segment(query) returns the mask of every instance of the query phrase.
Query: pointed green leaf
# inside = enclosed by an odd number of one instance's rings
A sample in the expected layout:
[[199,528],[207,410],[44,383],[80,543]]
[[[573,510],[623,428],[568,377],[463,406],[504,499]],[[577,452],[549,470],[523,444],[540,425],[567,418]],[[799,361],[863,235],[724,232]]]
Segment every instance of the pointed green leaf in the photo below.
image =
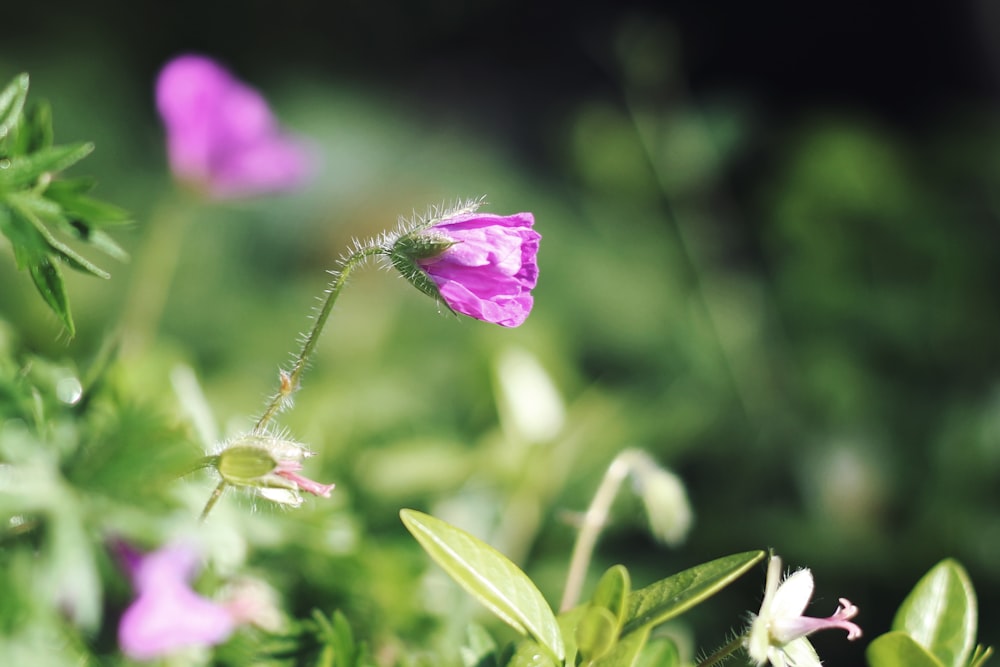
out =
[[964,667],[974,647],[977,628],[977,604],[973,586],[964,568],[953,559],[945,559],[932,568],[917,584],[901,605],[894,620],[892,629],[905,632],[937,658],[946,667]]
[[871,642],[866,651],[866,656],[870,667],[943,667],[941,662],[904,632],[894,631],[882,635]]
[[503,620],[522,633],[529,633],[561,662],[564,656],[564,647],[558,624],[549,606],[533,582],[512,562],[493,548],[477,538],[435,517],[414,510],[404,509],[399,513],[403,523],[428,554],[462,587]]
[[52,146],[54,141],[54,134],[52,124],[52,114],[51,107],[46,101],[41,101],[33,103],[23,117],[23,122],[19,129],[20,136],[17,142],[23,145],[25,153],[32,153]]
[[648,626],[656,625],[677,616],[711,596],[734,581],[763,559],[766,552],[757,550],[727,556],[694,567],[655,583],[629,595],[623,635]]
[[43,216],[53,221],[57,221],[62,215],[57,205],[29,192],[23,193],[12,193],[7,196],[7,201],[13,206],[15,210],[31,223],[53,252],[73,268],[104,279],[110,278],[109,274],[95,265],[68,246],[60,241],[48,230],[43,221],[39,216]]
[[651,626],[647,626],[622,638],[608,654],[593,663],[594,667],[634,667],[649,637]]
[[80,188],[80,180],[68,181],[57,180],[52,182],[45,191],[45,197],[59,205],[68,218],[86,223],[88,227],[99,227],[116,224],[121,224],[130,221],[130,215],[124,209],[85,195]]
[[590,603],[608,610],[614,617],[619,626],[623,622],[626,608],[626,600],[630,592],[630,579],[627,569],[622,565],[614,565],[603,574],[596,587]]
[[58,315],[72,337],[75,333],[75,328],[72,318],[64,283],[60,271],[47,257],[43,257],[29,266],[29,272],[40,294],[53,311]]
[[575,630],[575,640],[579,654],[586,661],[591,661],[600,658],[609,652],[617,640],[618,634],[618,619],[605,608],[591,604],[586,609]]
[[13,156],[6,160],[6,166],[0,170],[0,190],[21,188],[35,183],[42,174],[48,172],[58,172],[72,165],[87,156],[95,147],[90,143],[78,143],[68,145],[45,148],[26,156]]
[[17,122],[22,111],[29,87],[29,77],[27,73],[23,73],[14,77],[10,84],[0,92],[0,140],[5,139]]

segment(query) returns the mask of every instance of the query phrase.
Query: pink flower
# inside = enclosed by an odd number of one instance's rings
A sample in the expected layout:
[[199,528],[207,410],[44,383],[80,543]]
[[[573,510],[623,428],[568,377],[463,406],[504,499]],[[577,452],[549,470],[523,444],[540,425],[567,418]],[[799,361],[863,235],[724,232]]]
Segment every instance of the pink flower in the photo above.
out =
[[753,619],[746,642],[747,651],[756,665],[769,663],[775,667],[821,667],[820,660],[807,637],[816,631],[828,629],[842,629],[848,633],[847,638],[852,641],[862,636],[862,629],[850,620],[858,614],[858,608],[844,598],[840,598],[838,607],[832,616],[825,618],[816,618],[803,615],[814,590],[813,576],[808,569],[800,569],[781,581],[781,558],[772,555],[768,568],[764,597],[760,611]]
[[442,300],[453,311],[478,319],[507,327],[516,327],[524,322],[534,305],[531,290],[536,286],[538,275],[537,256],[541,235],[532,229],[534,219],[532,214],[527,212],[506,216],[476,212],[474,203],[457,212],[418,226],[396,239],[390,252],[391,263],[413,284],[423,291]]
[[241,620],[227,607],[200,596],[190,588],[189,582],[196,572],[199,557],[193,549],[179,545],[169,546],[147,554],[141,554],[120,543],[117,548],[132,581],[136,597],[121,618],[118,633],[119,644],[125,655],[136,660],[150,660],[187,647],[216,645],[226,640]]
[[196,55],[183,55],[169,62],[160,73],[156,86],[156,103],[166,128],[168,159],[176,179],[203,189],[217,199],[237,198],[290,189],[300,184],[307,176],[309,160],[303,147],[282,134],[264,98],[256,91],[237,80],[212,59]]

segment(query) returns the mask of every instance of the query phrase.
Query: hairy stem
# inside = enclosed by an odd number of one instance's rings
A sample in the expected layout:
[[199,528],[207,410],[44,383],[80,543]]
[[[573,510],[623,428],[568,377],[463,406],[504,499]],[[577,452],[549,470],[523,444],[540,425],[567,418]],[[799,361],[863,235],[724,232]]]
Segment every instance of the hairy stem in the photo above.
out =
[[223,492],[228,484],[223,480],[219,482],[219,483],[208,500],[200,516],[199,520],[202,522],[206,521],[208,515],[212,509],[221,497]]
[[711,667],[720,663],[729,657],[743,646],[743,643],[746,638],[746,635],[739,635],[727,644],[720,648],[700,662],[696,667]]
[[379,244],[367,244],[357,250],[345,259],[328,287],[322,304],[316,314],[314,324],[304,339],[302,347],[294,362],[290,373],[282,373],[281,382],[278,390],[272,397],[254,427],[253,432],[262,432],[271,420],[280,410],[290,395],[298,388],[300,379],[315,348],[321,333],[331,313],[335,303],[353,270],[373,256],[386,254],[386,249]]

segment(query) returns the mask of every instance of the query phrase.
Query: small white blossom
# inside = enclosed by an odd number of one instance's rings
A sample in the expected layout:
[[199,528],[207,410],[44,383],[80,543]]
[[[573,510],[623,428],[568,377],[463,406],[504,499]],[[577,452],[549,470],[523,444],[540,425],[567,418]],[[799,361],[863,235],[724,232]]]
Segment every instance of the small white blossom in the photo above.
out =
[[858,608],[844,598],[839,599],[840,604],[834,614],[827,618],[815,618],[802,615],[815,589],[813,577],[809,569],[800,569],[781,581],[782,571],[781,558],[772,555],[769,563],[763,600],[760,611],[752,620],[745,647],[752,660],[759,666],[769,663],[775,667],[820,667],[821,663],[807,636],[819,630],[839,628],[847,631],[849,640],[854,640],[862,636],[861,628],[851,621],[858,613]]

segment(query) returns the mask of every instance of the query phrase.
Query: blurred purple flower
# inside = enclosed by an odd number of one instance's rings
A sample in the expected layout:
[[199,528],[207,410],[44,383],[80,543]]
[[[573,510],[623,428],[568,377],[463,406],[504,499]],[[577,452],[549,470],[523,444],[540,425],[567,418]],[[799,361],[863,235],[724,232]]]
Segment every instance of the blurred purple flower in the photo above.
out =
[[156,85],[156,103],[166,129],[168,158],[175,178],[204,190],[213,197],[221,199],[237,198],[290,189],[302,184],[310,169],[309,158],[303,146],[282,133],[265,100],[258,92],[237,80],[215,61],[199,55],[184,55],[171,60],[160,73]]
[[119,542],[115,547],[132,582],[137,597],[122,615],[118,631],[119,644],[124,654],[135,660],[147,660],[159,657],[185,647],[215,645],[226,640],[240,621],[229,608],[200,596],[190,588],[189,581],[195,575],[198,564],[198,554],[191,548],[180,545],[168,546],[147,554],[142,554]]
[[436,285],[440,296],[451,309],[468,316],[507,327],[516,327],[524,322],[534,305],[530,291],[536,286],[538,274],[537,255],[541,235],[532,229],[534,219],[532,214],[525,212],[507,216],[471,212],[448,217],[419,233],[444,242],[447,247],[433,256],[416,258],[417,265]]

